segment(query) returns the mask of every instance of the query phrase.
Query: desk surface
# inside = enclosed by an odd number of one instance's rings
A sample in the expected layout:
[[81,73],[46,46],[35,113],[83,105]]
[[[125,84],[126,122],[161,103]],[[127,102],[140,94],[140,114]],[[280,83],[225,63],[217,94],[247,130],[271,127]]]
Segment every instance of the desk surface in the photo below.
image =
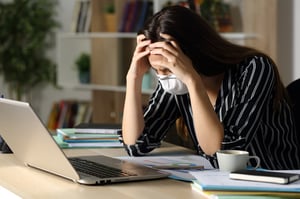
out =
[[[71,198],[76,199],[86,198],[90,199],[94,198],[133,199],[138,199],[147,198],[151,199],[156,198],[180,198],[199,199],[203,196],[191,189],[190,183],[167,179],[123,183],[100,186],[91,186],[81,185],[57,176],[50,174],[31,168],[29,168],[20,163],[12,154],[0,154],[0,186],[16,194],[22,198],[29,199]],[[66,156],[93,155],[101,154],[114,157],[127,155],[126,154],[123,148],[108,148],[104,149],[71,149],[65,150]],[[177,146],[166,144],[166,145],[158,149],[153,152],[154,155],[179,154],[188,154],[189,150]]]

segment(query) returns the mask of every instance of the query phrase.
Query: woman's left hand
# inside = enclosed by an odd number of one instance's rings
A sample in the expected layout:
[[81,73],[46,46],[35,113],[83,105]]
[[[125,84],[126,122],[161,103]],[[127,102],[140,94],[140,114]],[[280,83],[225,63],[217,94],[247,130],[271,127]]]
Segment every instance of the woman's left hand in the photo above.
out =
[[191,75],[196,73],[195,69],[193,67],[192,62],[189,57],[188,57],[183,53],[178,44],[170,35],[161,33],[160,35],[166,40],[162,41],[161,41],[153,43],[149,45],[150,50],[150,54],[156,55],[160,55],[164,57],[165,58],[161,60],[157,60],[155,64],[162,67],[167,69],[173,73],[176,77],[185,83],[190,77]]

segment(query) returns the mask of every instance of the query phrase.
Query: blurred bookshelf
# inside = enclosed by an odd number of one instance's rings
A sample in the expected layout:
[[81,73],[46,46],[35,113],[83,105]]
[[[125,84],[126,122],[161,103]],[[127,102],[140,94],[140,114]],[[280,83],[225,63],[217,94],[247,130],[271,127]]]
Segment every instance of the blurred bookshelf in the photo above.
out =
[[[112,123],[120,123],[122,119],[122,115],[125,92],[125,83],[126,75],[135,46],[136,28],[124,30],[121,27],[125,17],[128,21],[128,6],[131,6],[134,11],[135,16],[140,16],[142,11],[140,11],[147,2],[148,12],[152,14],[160,10],[169,3],[180,3],[184,2],[187,4],[193,1],[163,0],[133,0],[129,1],[111,0],[77,0],[74,6],[74,11],[72,21],[70,21],[70,32],[65,32],[57,34],[57,63],[58,85],[62,87],[81,90],[90,90],[92,94],[91,106],[93,107],[93,111],[91,119],[93,122]],[[225,0],[223,1],[232,6],[231,10],[235,10],[232,16],[233,27],[229,28],[232,32],[219,32],[223,37],[235,43],[254,47],[269,54],[276,60],[276,25],[274,25],[276,17],[276,1],[266,0]],[[81,53],[87,53],[91,55],[91,71],[90,69],[91,81],[88,83],[80,83],[78,76],[78,72],[75,68],[74,61]],[[86,6],[86,12],[92,12],[85,14],[88,22],[80,32],[74,26],[74,20],[79,17],[78,6],[84,3],[90,6]],[[149,85],[143,90],[143,95],[144,103],[147,103],[148,99],[154,88],[155,83],[149,81]],[[113,6],[113,22],[107,22],[108,7],[111,13],[111,6]],[[266,9],[270,10],[265,17],[259,18],[260,14],[264,14]],[[107,23],[112,23],[113,28],[108,28]],[[195,4],[202,1],[195,0]],[[130,21],[132,27],[135,23]],[[131,18],[140,18],[132,16]]]

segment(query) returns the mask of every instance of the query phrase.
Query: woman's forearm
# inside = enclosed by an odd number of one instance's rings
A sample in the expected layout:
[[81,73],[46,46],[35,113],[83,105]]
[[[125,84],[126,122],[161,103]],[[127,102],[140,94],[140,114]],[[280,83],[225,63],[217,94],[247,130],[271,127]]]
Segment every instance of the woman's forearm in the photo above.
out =
[[224,130],[222,125],[217,116],[213,108],[213,106],[207,94],[207,92],[201,80],[198,79],[194,81],[192,79],[189,85],[189,92],[191,100],[191,104],[193,113],[194,123],[195,130],[198,142],[204,152],[209,155],[213,155],[216,151],[220,149],[224,134]]
[[141,134],[143,130],[144,126],[144,120],[142,106],[142,96],[141,92],[142,78],[130,77],[130,75],[127,75],[127,79],[126,92],[124,107],[123,118],[122,127],[123,137],[124,143],[130,145],[135,144],[135,143],[137,139]]

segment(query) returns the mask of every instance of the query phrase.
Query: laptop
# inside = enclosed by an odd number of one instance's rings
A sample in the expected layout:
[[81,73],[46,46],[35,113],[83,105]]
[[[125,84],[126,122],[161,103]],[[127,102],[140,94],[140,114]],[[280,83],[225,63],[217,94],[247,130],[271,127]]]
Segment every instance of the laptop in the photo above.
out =
[[91,185],[98,185],[131,181],[150,180],[158,179],[168,177],[169,174],[155,169],[114,158],[100,155],[94,156],[70,157],[66,156],[57,144],[50,133],[32,108],[29,103],[0,98],[0,134],[12,150],[17,159],[24,163],[27,166],[31,167],[69,179],[80,184]]

